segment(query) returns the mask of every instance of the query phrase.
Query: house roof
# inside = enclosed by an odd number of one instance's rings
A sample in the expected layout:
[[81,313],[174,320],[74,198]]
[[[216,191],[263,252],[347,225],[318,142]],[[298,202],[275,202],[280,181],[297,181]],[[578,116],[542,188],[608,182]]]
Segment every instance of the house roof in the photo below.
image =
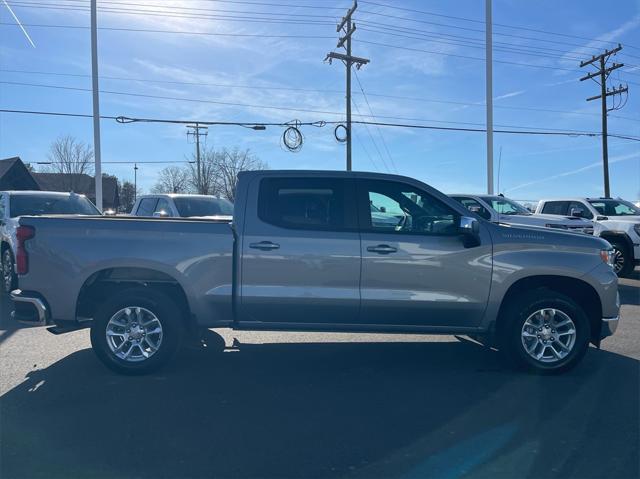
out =
[[[33,174],[41,189],[47,191],[73,191],[80,194],[84,194],[95,201],[95,184],[94,177],[84,174],[41,173],[35,173]],[[103,196],[103,200],[106,205],[117,206],[118,202],[117,178],[107,176],[102,178]]]
[[13,189],[18,190],[31,189],[38,189],[39,185],[19,157],[14,157],[0,160],[0,189]]

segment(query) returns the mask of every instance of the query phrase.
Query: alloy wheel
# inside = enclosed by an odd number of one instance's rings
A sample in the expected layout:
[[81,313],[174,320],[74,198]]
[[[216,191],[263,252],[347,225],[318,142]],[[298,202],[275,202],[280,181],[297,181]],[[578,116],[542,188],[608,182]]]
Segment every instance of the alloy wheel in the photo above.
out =
[[572,351],[576,341],[576,327],[572,319],[565,312],[552,308],[543,308],[531,314],[524,323],[521,333],[522,344],[528,355],[537,361],[545,363],[552,363],[560,361],[567,357]]
[[113,314],[106,326],[106,338],[108,346],[112,353],[120,359],[129,362],[138,362],[147,360],[159,350],[163,339],[163,330],[161,322],[153,312],[143,307],[131,306],[122,309]]

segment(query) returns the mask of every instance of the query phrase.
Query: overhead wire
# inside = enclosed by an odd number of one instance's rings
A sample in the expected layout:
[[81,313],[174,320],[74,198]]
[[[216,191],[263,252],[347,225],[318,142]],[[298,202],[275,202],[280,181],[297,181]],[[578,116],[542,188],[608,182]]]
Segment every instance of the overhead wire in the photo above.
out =
[[[486,132],[486,128],[454,127],[413,124],[404,123],[376,122],[361,120],[353,120],[352,123],[367,125],[377,125],[381,126],[450,131],[475,132]],[[543,129],[537,130],[510,130],[501,128],[493,131],[497,133],[531,135],[579,137],[600,137],[603,133],[569,130],[543,131]],[[55,116],[85,118],[93,118],[92,114],[84,114],[31,110],[10,109],[2,108],[0,113],[19,114],[42,116]],[[195,120],[186,120],[129,118],[139,122],[185,124],[198,123],[204,125],[238,125],[239,122],[230,122]],[[344,121],[316,121],[312,122],[301,122],[302,125],[319,126],[340,124]],[[624,134],[608,133],[608,137],[623,139],[634,141],[640,141],[640,137]],[[288,123],[266,123],[262,122],[248,123],[243,123],[270,126],[284,126]],[[101,119],[117,120],[119,118],[128,118],[120,116],[100,115]]]

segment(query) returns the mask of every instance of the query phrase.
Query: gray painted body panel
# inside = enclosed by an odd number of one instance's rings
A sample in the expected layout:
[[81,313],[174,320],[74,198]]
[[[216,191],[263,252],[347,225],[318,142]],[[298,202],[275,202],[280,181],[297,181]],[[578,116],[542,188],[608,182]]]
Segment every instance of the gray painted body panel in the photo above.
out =
[[233,235],[229,224],[207,221],[123,218],[23,217],[20,223],[36,227],[36,237],[27,243],[30,267],[28,274],[19,278],[20,289],[41,293],[49,304],[53,317],[58,320],[76,320],[76,303],[79,292],[85,282],[92,274],[108,268],[129,267],[145,268],[165,273],[177,281],[184,290],[191,309],[203,325],[231,320],[231,308]]
[[[617,277],[600,258],[600,250],[609,247],[607,242],[593,237],[537,228],[511,227],[480,220],[479,244],[464,247],[461,235],[444,236],[406,235],[352,231],[328,232],[284,229],[261,221],[257,216],[259,181],[266,177],[362,178],[405,182],[439,199],[462,216],[469,213],[463,205],[418,181],[400,176],[363,173],[288,171],[242,172],[236,196],[233,224],[201,220],[143,219],[132,217],[99,218],[23,217],[21,223],[36,227],[36,237],[28,242],[30,273],[19,278],[22,290],[39,292],[48,301],[55,320],[76,320],[76,303],[81,286],[92,274],[107,267],[137,267],[157,270],[174,278],[184,290],[192,312],[201,326],[234,325],[246,329],[289,329],[459,333],[488,330],[496,318],[503,298],[511,286],[523,278],[539,275],[571,277],[589,284],[598,292],[605,318],[617,316]],[[395,253],[383,255],[367,251],[368,245],[386,244],[397,248]],[[280,248],[266,251],[250,247],[264,240],[278,244]]]

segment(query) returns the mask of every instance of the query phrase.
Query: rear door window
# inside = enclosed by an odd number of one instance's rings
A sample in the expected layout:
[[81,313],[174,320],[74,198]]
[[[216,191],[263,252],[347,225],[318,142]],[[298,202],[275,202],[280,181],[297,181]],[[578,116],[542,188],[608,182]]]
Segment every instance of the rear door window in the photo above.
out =
[[543,214],[559,215],[563,215],[563,216],[568,214],[568,210],[569,202],[567,201],[549,201],[544,204],[542,211]]
[[259,196],[259,216],[261,220],[280,227],[295,229],[340,231],[353,230],[357,229],[355,218],[355,203],[346,201],[347,189],[346,184],[352,180],[324,178],[266,178],[261,181]]
[[136,213],[137,216],[152,216],[154,211],[155,211],[155,207],[158,201],[158,198],[145,198],[141,200]]

